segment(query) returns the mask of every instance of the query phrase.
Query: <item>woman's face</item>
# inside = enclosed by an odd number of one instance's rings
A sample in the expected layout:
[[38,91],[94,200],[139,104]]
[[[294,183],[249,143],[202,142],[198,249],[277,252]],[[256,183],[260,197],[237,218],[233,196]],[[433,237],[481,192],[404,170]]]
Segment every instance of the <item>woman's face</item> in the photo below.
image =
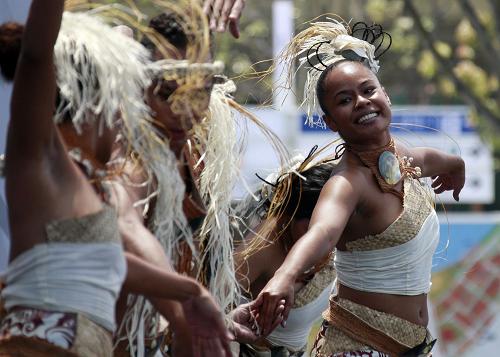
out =
[[[188,133],[194,125],[202,120],[209,105],[210,97],[213,85],[213,78],[209,77],[197,88],[190,88],[189,92],[190,96],[186,96],[185,101],[180,94],[180,106],[186,108],[182,110],[182,114],[176,113],[172,110],[172,102],[170,98],[177,90],[182,91],[183,89],[181,84],[174,80],[167,80],[159,79],[148,89],[148,104],[152,110],[155,119],[169,140],[170,146],[174,152],[179,153],[185,144],[188,138]],[[168,58],[181,59],[185,59],[187,54],[185,49],[176,49],[175,51],[171,50],[167,50],[168,54]],[[154,60],[159,60],[164,59],[163,54],[156,50],[153,55]],[[189,99],[191,97],[197,98],[196,110],[193,110],[193,106]],[[206,59],[207,63],[212,60],[210,55]]]
[[324,117],[326,123],[333,131],[338,132],[346,142],[354,144],[361,144],[372,141],[376,141],[379,136],[386,132],[391,121],[390,101],[384,89],[380,84],[376,76],[369,69],[359,62],[345,61],[330,71],[325,80],[325,86],[326,90],[323,99],[328,112]]
[[[184,95],[180,94],[176,105],[180,105],[182,113],[177,113],[172,110],[172,104],[171,97],[178,89],[183,90],[175,80],[159,80],[151,86],[148,91],[148,103],[154,114],[155,119],[163,130],[165,135],[167,136],[174,151],[181,150],[187,139],[188,133],[194,125],[204,118],[205,113],[208,108],[213,82],[213,78],[207,78],[205,82],[198,88],[189,89],[189,95],[184,98]],[[196,98],[197,101],[196,110],[193,110],[194,107],[188,98]]]

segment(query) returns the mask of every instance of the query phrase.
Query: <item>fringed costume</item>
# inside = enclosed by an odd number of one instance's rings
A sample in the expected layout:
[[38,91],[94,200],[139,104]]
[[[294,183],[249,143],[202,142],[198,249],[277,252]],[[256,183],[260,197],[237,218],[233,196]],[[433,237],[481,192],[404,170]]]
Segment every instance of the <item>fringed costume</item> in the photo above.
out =
[[[2,299],[7,311],[0,325],[0,355],[67,356],[111,356],[113,347],[112,337],[115,331],[115,304],[126,274],[126,265],[115,210],[105,203],[105,208],[97,213],[82,217],[50,222],[45,228],[47,243],[37,245],[17,257],[10,264],[4,276],[5,286],[2,291]],[[74,13],[66,11],[63,16],[60,32],[54,50],[54,56],[59,103],[54,116],[55,123],[70,120],[78,132],[83,124],[99,120],[101,127],[118,128],[123,141],[134,150],[141,159],[152,157],[150,146],[136,140],[137,137],[151,138],[155,135],[147,121],[149,110],[142,96],[151,83],[148,67],[150,62],[148,51],[136,41],[112,29],[98,14],[88,12]],[[104,169],[96,171],[91,159],[85,157],[79,148],[71,148],[70,156],[83,171],[106,203],[106,182],[114,174]],[[79,8],[78,2],[68,1],[67,10]]]

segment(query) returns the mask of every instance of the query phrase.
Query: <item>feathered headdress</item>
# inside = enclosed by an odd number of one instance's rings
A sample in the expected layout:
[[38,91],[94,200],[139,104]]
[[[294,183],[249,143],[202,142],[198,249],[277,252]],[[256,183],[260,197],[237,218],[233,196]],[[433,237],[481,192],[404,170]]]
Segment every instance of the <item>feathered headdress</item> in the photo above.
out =
[[[389,35],[378,25],[369,26],[363,23],[356,23],[351,30],[348,25],[327,16],[327,21],[317,22],[312,22],[310,27],[296,35],[287,46],[277,61],[286,63],[288,68],[288,87],[290,87],[295,74],[300,68],[308,65],[306,82],[304,88],[304,98],[301,106],[305,108],[307,119],[306,123],[310,126],[316,126],[325,127],[325,124],[317,114],[321,112],[317,98],[316,87],[322,72],[329,66],[346,59],[363,62],[376,74],[379,69],[378,58],[386,51],[392,41]],[[296,58],[299,63],[298,68],[294,69]],[[385,42],[385,38],[389,39],[389,43]],[[354,36],[361,35],[361,39]],[[383,45],[388,47],[383,49]]]
[[[244,261],[253,254],[279,239],[288,228],[298,209],[301,200],[302,188],[302,182],[308,179],[301,174],[315,166],[333,162],[341,157],[342,152],[336,152],[334,156],[321,157],[323,153],[341,140],[337,139],[319,149],[318,146],[313,147],[305,159],[302,155],[297,155],[286,162],[264,179],[257,174],[256,175],[262,182],[260,188],[254,198],[249,198],[245,199],[238,209],[244,220],[248,221],[255,217],[262,223],[259,228],[255,233],[255,238],[251,240],[240,254]],[[292,200],[293,185],[299,185],[299,195],[296,200]],[[278,222],[284,218],[285,220],[278,225]],[[295,201],[295,206],[290,203]],[[255,227],[247,227],[251,230]]]

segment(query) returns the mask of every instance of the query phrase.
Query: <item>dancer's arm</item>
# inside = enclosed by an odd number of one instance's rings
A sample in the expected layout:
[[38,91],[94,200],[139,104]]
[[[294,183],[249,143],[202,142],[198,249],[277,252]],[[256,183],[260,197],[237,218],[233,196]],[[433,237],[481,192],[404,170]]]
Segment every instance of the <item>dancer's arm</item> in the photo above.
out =
[[284,262],[259,295],[256,301],[263,304],[260,313],[259,324],[264,335],[269,334],[281,299],[287,300],[283,316],[285,322],[294,301],[294,283],[298,277],[323,259],[325,255],[332,251],[338,242],[351,215],[358,203],[365,180],[360,172],[346,172],[334,176],[326,183],[322,190],[311,219],[308,232],[297,241],[288,254]]
[[465,183],[465,165],[463,159],[459,156],[447,154],[441,151],[435,149],[421,147],[423,148],[415,148],[410,150],[411,154],[410,154],[414,159],[414,166],[419,166],[422,171],[422,177],[432,177],[434,180],[432,186],[437,194],[441,193],[445,191],[452,190],[454,199],[459,202],[459,195]]
[[123,287],[133,293],[153,297],[178,300],[183,302],[191,298],[198,297],[201,293],[201,288],[199,284],[191,278],[185,277],[173,272],[168,272],[149,263],[141,259],[130,253],[125,253],[128,269],[126,278]]
[[8,136],[6,161],[7,169],[15,165],[23,165],[26,159],[41,162],[40,158],[48,151],[55,135],[55,126],[52,121],[56,94],[56,83],[53,59],[54,46],[56,42],[61,23],[64,5],[64,0],[33,0],[26,25],[23,39],[21,52],[17,67],[11,103],[11,117]]

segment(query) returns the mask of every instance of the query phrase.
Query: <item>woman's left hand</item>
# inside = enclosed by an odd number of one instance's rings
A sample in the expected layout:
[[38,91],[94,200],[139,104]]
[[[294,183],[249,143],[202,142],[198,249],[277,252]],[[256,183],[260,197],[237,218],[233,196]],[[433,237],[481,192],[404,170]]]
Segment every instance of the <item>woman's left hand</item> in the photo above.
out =
[[459,195],[465,183],[465,165],[462,159],[457,157],[456,162],[453,166],[455,167],[447,173],[437,175],[432,177],[433,181],[432,185],[431,185],[435,193],[439,194],[443,192],[452,190],[454,199],[458,202],[459,200]]

